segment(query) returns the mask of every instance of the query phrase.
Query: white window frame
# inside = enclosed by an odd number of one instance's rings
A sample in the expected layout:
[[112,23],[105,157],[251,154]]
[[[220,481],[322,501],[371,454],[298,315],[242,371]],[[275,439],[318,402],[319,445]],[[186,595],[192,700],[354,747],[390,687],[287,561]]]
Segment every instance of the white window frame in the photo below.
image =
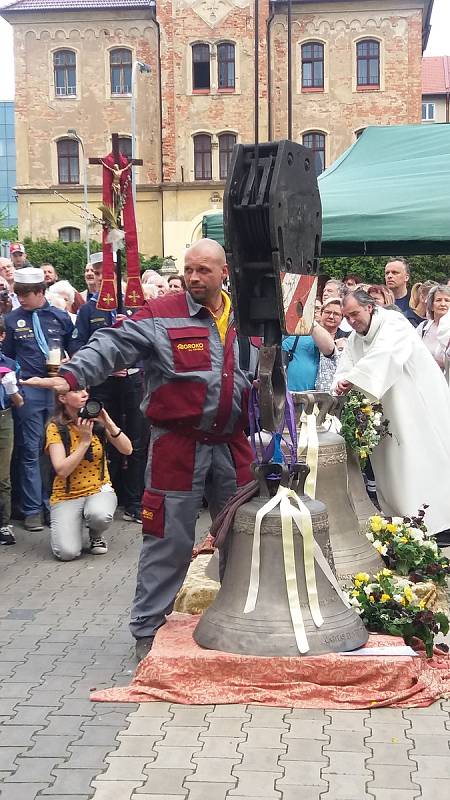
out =
[[[434,101],[426,101],[422,100],[422,122],[434,122],[436,119],[436,115],[435,113],[436,109],[436,105]],[[432,116],[430,116],[429,112],[432,107]],[[425,106],[425,117],[423,114],[423,110]]]

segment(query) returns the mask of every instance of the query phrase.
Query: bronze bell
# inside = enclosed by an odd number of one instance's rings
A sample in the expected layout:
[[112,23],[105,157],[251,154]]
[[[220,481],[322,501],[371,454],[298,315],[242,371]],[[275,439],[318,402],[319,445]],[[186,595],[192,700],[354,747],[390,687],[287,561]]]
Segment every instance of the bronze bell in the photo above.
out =
[[371,516],[379,514],[379,511],[372,502],[366,490],[357,452],[346,446],[347,461],[348,485],[351,502],[357,517],[361,531],[366,531],[368,521]]
[[[226,567],[222,585],[213,603],[203,614],[194,632],[194,639],[200,646],[224,652],[261,656],[285,656],[312,655],[353,650],[365,644],[368,634],[358,614],[345,604],[333,574],[333,563],[328,533],[328,520],[325,506],[302,495],[301,499],[311,514],[313,533],[323,566],[315,557],[314,564],[318,603],[323,621],[319,628],[315,623],[306,578],[302,534],[293,526],[293,548],[296,578],[294,582],[307,641],[307,649],[300,653],[291,611],[292,583],[289,594],[287,589],[280,507],[268,512],[261,521],[259,585],[254,610],[244,611],[248,602],[254,540],[256,515],[269,500],[260,471],[281,466],[270,464],[255,469],[260,485],[260,496],[242,505],[236,512],[232,531],[228,534]],[[304,465],[296,465],[296,486],[292,486],[300,497],[308,468]],[[335,589],[326,576],[326,571],[334,579]]]
[[321,392],[292,393],[296,411],[297,427],[299,427],[300,417],[303,410],[311,414],[316,403],[318,407],[317,428],[319,447],[316,492],[316,498],[322,501],[327,507],[329,520],[329,533],[337,577],[341,585],[350,585],[352,576],[359,572],[366,572],[372,575],[385,567],[381,557],[362,532],[349,491],[347,468],[347,453],[344,438],[337,433],[328,429],[325,420],[327,414],[339,415],[342,400]]

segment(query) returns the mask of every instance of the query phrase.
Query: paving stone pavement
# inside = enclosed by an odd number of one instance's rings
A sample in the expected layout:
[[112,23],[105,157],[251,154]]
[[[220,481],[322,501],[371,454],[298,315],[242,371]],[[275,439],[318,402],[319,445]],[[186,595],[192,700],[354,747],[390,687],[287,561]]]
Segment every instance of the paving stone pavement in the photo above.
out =
[[241,800],[249,798],[291,800],[445,800],[450,796],[450,700],[442,701],[424,709],[378,709],[358,711],[276,708],[247,705],[219,706],[181,706],[165,703],[123,704],[94,704],[89,701],[89,689],[129,683],[134,669],[133,651],[127,625],[140,541],[139,526],[117,520],[110,531],[108,555],[100,557],[85,556],[76,562],[55,563],[48,550],[48,528],[41,534],[29,534],[17,527],[18,546],[1,548],[0,610],[0,800],[34,800],[45,796],[52,800]]

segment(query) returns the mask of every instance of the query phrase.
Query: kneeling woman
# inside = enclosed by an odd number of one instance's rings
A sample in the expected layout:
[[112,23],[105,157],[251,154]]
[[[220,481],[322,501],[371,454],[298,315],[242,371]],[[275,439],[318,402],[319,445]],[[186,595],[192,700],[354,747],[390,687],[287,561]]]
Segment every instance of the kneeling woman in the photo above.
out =
[[128,455],[132,452],[132,443],[102,408],[96,420],[80,419],[79,412],[89,398],[87,390],[80,390],[57,395],[55,403],[55,415],[47,427],[46,448],[55,474],[50,502],[51,506],[51,547],[54,555],[60,560],[69,561],[80,556],[83,545],[83,528],[88,526],[90,541],[90,552],[95,555],[105,554],[108,548],[103,535],[111,523],[118,502],[110,481],[106,459],[105,445],[108,440],[121,454]]

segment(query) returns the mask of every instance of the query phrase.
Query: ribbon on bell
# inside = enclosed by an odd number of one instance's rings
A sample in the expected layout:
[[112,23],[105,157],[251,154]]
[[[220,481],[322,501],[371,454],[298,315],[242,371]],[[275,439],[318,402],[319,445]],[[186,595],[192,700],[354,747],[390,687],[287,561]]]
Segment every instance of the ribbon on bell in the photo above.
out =
[[307,507],[293,489],[280,486],[277,492],[257,513],[255,521],[249,586],[244,613],[250,613],[255,610],[259,588],[261,549],[261,525],[264,517],[279,505],[280,509],[285,576],[290,614],[297,646],[300,653],[308,653],[309,647],[299,599],[294,546],[293,521],[302,536],[305,577],[309,607],[314,624],[319,628],[323,623],[318,596],[314,562],[316,561],[323,573],[345,605],[349,607],[349,602],[339,586],[331,569],[313,535],[311,515]]
[[319,412],[317,404],[315,404],[312,413],[307,414],[303,411],[300,420],[301,424],[298,445],[298,458],[306,452],[306,462],[309,468],[309,472],[305,482],[305,492],[311,499],[315,499],[318,469],[319,445],[317,430],[317,416]]

